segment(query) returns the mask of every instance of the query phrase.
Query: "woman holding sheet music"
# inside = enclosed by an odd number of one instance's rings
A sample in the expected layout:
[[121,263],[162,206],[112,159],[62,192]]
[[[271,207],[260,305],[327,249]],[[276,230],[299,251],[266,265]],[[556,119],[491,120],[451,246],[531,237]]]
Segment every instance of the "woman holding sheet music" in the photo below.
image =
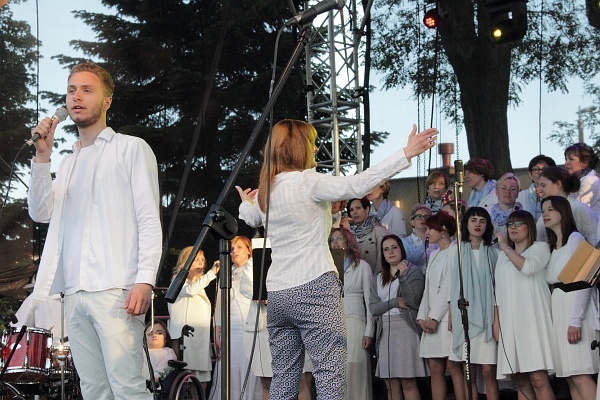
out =
[[555,361],[556,377],[566,377],[569,386],[572,398],[576,400],[595,399],[596,387],[592,374],[597,374],[599,370],[599,362],[598,355],[590,349],[590,343],[596,336],[593,325],[597,312],[596,289],[587,289],[570,292],[565,292],[559,288],[558,275],[584,239],[577,229],[568,200],[558,196],[551,196],[542,200],[542,217],[545,225],[549,243],[552,254],[546,272],[546,279],[553,289],[552,294],[552,313],[553,327],[555,338],[553,346],[557,354]]

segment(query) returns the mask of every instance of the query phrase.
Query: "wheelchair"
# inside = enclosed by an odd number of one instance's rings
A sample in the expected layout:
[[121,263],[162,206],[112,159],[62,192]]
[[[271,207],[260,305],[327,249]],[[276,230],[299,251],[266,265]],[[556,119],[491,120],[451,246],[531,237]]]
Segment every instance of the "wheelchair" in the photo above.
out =
[[[152,382],[147,381],[147,387],[153,394],[155,400],[205,400],[205,396],[200,382],[196,377],[193,372],[185,369],[187,362],[176,360],[169,360],[168,365],[173,369],[166,377],[159,379],[158,383],[156,386],[156,392],[153,391]],[[186,324],[182,330],[181,337],[179,358],[183,358],[183,352],[185,348],[182,338],[191,336],[194,328]],[[144,346],[148,346],[144,338]]]
[[[171,360],[168,364],[175,369],[168,374],[164,379],[160,379],[157,388],[154,398],[160,400],[206,400],[199,380],[195,377],[193,373],[184,369],[187,363],[175,360]],[[148,380],[148,387],[152,392],[152,388]]]

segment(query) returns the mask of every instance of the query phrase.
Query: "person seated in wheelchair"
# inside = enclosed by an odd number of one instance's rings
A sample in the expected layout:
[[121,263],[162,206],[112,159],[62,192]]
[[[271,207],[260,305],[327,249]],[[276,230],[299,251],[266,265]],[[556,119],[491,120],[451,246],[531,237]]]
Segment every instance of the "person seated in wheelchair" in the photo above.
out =
[[[177,360],[174,350],[170,347],[171,339],[169,332],[166,326],[162,321],[156,320],[154,324],[148,323],[145,332],[152,367],[154,376],[154,380],[158,382],[163,379],[176,368],[169,366],[169,360]],[[150,376],[146,359],[144,359],[144,366],[143,373],[146,380],[150,380]]]

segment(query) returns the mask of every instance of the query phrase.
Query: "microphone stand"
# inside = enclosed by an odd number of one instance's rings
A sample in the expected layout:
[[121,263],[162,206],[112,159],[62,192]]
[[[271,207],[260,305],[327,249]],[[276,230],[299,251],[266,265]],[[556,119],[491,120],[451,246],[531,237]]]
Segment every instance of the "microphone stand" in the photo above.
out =
[[[296,46],[275,87],[244,148],[241,153],[238,161],[225,184],[215,204],[212,205],[204,221],[203,226],[189,256],[181,270],[171,283],[164,299],[171,304],[175,302],[185,282],[190,268],[197,253],[202,246],[209,232],[216,239],[220,240],[220,251],[227,247],[223,242],[231,240],[237,233],[237,220],[222,207],[225,199],[233,187],[249,154],[260,134],[268,116],[279,97],[295,65],[302,54],[305,47],[309,40],[309,34],[311,30],[311,25],[303,26]],[[222,289],[222,315],[227,321],[229,317],[229,289],[231,285],[231,271],[230,264],[221,261],[223,277],[221,285]],[[224,381],[228,383],[230,378],[229,363],[229,320],[226,326],[222,326],[222,352],[225,348],[225,354],[221,353],[222,371],[222,388]],[[230,400],[230,394],[228,389],[222,392],[222,400]]]
[[457,246],[459,277],[459,294],[458,307],[460,311],[464,334],[465,366],[465,374],[467,385],[467,399],[472,400],[471,377],[471,371],[470,352],[471,348],[470,339],[468,332],[469,328],[468,315],[467,307],[469,306],[469,302],[465,299],[464,294],[463,266],[462,261],[462,242],[461,227],[460,206],[462,199],[463,184],[462,180],[463,174],[462,170],[463,164],[461,160],[455,160],[455,176],[459,177],[454,184],[454,191],[456,195],[454,199],[455,209],[455,220],[457,228]]

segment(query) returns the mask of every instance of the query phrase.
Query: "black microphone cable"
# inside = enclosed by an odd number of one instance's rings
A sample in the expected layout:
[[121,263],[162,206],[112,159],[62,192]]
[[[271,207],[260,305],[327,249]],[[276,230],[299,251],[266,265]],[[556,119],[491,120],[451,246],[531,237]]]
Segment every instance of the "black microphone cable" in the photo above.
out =
[[[271,183],[268,179],[266,187],[267,194],[266,197],[265,211],[264,236],[262,253],[260,270],[259,297],[262,297],[264,281],[264,276],[266,253],[266,242],[268,233],[270,210]],[[263,299],[259,299],[255,320],[252,344],[246,374],[240,395],[240,400],[243,400],[243,398],[250,375],[258,334],[258,326],[260,318],[260,312]],[[278,31],[276,38],[274,49],[274,54],[273,67],[269,92],[269,98],[271,98],[275,82],[277,67],[277,62],[280,38],[286,25],[284,25]],[[270,111],[269,121],[269,132],[267,140],[267,169],[271,170],[271,141],[274,122],[273,107]]]

